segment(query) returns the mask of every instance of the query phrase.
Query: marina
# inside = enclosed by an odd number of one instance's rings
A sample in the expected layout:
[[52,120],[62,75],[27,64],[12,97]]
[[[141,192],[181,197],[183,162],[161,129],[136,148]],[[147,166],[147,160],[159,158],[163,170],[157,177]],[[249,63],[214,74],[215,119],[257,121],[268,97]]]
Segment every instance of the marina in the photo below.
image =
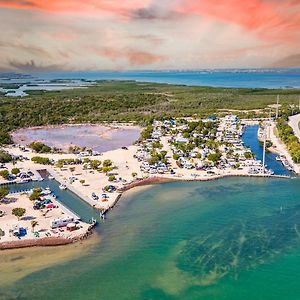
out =
[[97,218],[97,213],[95,209],[86,203],[72,192],[69,190],[61,190],[59,187],[59,183],[55,180],[50,180],[46,179],[40,182],[32,182],[20,184],[10,184],[8,187],[10,193],[20,193],[30,191],[34,188],[39,187],[46,188],[50,188],[51,192],[56,196],[53,200],[63,204],[67,210],[71,211],[77,217],[84,221],[89,223],[92,218]]

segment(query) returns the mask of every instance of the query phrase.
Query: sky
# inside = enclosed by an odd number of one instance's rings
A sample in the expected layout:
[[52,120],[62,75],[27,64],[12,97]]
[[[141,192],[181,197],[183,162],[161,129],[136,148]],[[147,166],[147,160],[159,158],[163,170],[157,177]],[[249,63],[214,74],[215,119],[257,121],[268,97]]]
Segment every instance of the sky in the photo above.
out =
[[92,0],[0,0],[0,70],[21,72],[62,71],[132,70],[200,69],[205,68],[255,68],[278,67],[300,67],[300,0]]

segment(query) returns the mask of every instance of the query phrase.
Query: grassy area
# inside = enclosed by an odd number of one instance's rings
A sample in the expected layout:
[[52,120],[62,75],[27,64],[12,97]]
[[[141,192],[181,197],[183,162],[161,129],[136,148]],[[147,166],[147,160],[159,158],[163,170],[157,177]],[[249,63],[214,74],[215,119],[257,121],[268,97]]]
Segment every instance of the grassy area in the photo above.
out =
[[[300,90],[245,89],[233,88],[191,87],[186,86],[151,83],[140,83],[132,81],[98,81],[97,85],[87,88],[58,91],[30,91],[28,97],[22,98],[10,98],[0,95],[0,125],[3,131],[10,131],[16,128],[52,124],[69,123],[117,121],[134,121],[144,124],[153,118],[157,118],[165,116],[189,116],[193,115],[204,116],[219,112],[223,109],[231,109],[242,110],[238,114],[244,117],[252,117],[256,114],[262,115],[268,111],[267,106],[276,102],[276,95],[281,94],[281,102],[284,106],[298,102]],[[247,111],[254,109],[266,109],[261,112]]]

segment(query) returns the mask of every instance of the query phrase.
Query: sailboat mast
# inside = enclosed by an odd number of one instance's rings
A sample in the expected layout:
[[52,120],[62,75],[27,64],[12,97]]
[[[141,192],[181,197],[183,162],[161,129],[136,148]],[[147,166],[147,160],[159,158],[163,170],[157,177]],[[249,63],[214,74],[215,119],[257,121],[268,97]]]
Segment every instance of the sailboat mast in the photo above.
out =
[[263,162],[262,160],[263,168],[263,175],[265,172],[265,161],[266,145],[266,136],[265,127],[263,133],[264,138],[263,149]]

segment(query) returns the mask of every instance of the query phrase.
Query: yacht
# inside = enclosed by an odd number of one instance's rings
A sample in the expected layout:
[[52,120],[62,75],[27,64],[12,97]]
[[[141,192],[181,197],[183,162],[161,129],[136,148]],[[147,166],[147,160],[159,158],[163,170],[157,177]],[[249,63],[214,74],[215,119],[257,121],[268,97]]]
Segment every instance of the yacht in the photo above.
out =
[[46,195],[50,195],[51,193],[51,191],[49,187],[46,187],[46,188],[42,190],[41,195],[46,196]]
[[64,184],[62,184],[58,187],[62,190],[66,190],[67,188],[68,187]]

